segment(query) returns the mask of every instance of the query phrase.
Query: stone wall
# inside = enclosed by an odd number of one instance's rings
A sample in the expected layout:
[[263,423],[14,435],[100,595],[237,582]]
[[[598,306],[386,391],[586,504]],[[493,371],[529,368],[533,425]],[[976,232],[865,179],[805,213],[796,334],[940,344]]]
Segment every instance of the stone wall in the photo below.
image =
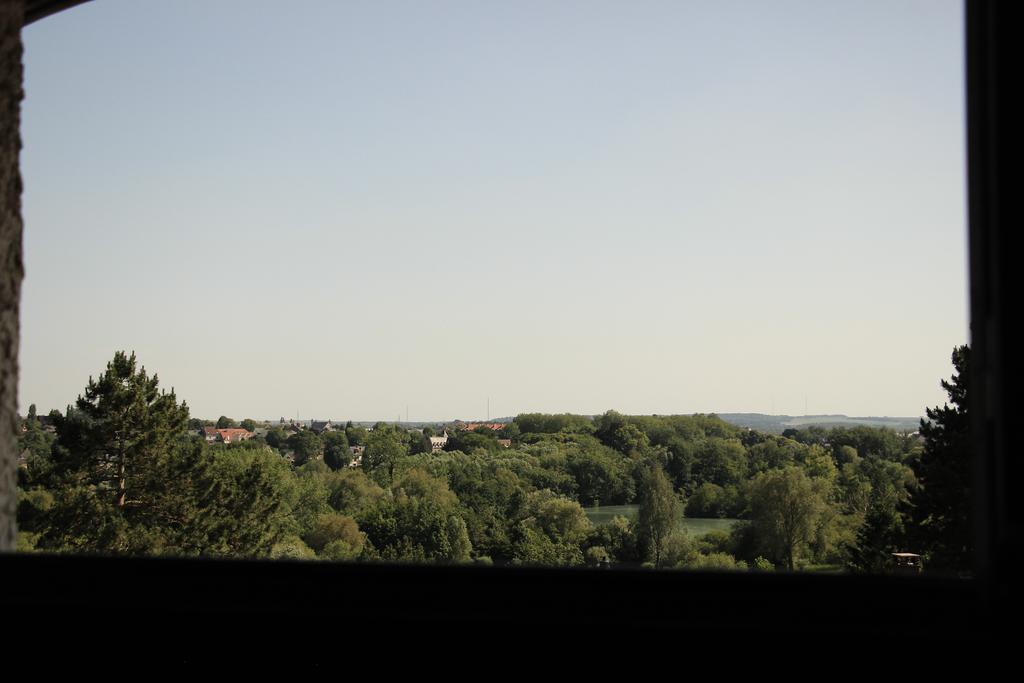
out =
[[22,186],[19,166],[20,138],[20,104],[23,96],[22,83],[22,54],[21,31],[25,5],[19,0],[0,0],[0,196],[0,263],[2,267],[0,274],[0,551],[14,550],[16,543],[15,513],[16,509],[17,407],[20,290],[23,276],[21,197]]

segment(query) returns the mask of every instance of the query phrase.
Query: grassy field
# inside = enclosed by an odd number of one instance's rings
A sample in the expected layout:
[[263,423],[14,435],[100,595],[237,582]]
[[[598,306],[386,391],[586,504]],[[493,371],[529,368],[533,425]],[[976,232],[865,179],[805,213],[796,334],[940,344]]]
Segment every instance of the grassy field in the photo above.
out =
[[[712,531],[729,531],[738,520],[734,519],[704,518],[681,518],[679,526],[694,536],[700,536]],[[585,512],[592,523],[596,525],[608,524],[616,515],[631,518],[637,513],[639,505],[619,505],[617,506],[604,506],[584,508]]]

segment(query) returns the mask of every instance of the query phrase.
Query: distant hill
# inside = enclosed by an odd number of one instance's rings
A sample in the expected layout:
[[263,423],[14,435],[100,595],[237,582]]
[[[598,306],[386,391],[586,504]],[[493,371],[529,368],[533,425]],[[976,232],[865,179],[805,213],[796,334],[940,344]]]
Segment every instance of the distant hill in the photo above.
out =
[[899,432],[913,432],[918,430],[921,417],[851,417],[844,415],[811,415],[801,416],[779,415],[769,415],[754,413],[738,413],[734,414],[718,413],[718,417],[731,424],[768,433],[781,434],[786,428],[799,428],[811,426],[829,427],[851,427],[856,426],[887,427]]

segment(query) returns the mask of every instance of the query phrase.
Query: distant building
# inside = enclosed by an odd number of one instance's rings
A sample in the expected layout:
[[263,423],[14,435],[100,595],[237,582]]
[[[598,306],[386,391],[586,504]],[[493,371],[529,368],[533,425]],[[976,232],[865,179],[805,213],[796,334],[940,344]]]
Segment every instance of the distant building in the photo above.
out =
[[507,426],[502,423],[465,423],[463,427],[469,431],[473,431],[477,429],[485,428],[494,431],[501,431]]
[[330,431],[334,431],[334,427],[331,421],[314,421],[311,422],[311,430],[318,435]]
[[207,443],[213,443],[217,442],[228,443],[235,443],[253,438],[254,434],[245,429],[240,428],[218,429],[214,427],[204,427],[203,434]]
[[254,436],[254,434],[243,428],[218,429],[220,440],[225,443],[234,443],[250,439]]
[[448,441],[448,437],[445,433],[443,436],[433,436],[429,437],[431,445],[432,453],[437,453],[443,450]]

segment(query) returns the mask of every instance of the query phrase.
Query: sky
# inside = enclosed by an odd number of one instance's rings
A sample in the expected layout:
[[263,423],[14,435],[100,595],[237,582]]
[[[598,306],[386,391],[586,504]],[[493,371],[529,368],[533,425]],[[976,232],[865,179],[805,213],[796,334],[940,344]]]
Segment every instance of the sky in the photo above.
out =
[[120,350],[130,351],[199,417],[403,420],[479,419],[533,412],[662,414],[708,412],[915,416],[947,399],[938,382],[952,374],[951,349],[969,341],[966,267],[963,7],[948,1],[666,2],[246,2],[94,0],[25,28],[25,97],[22,115],[26,279],[22,295],[19,407],[65,408]]

